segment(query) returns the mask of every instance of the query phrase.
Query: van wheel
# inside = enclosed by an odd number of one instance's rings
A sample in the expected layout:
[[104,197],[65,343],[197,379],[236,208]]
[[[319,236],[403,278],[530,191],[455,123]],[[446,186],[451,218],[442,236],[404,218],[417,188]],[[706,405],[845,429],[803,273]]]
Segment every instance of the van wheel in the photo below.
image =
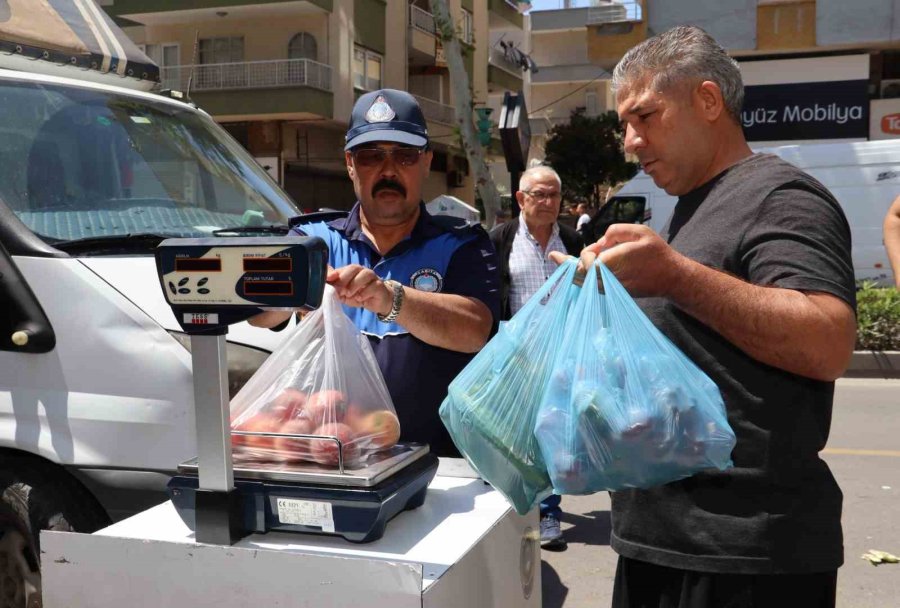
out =
[[4,455],[4,463],[12,466],[0,472],[0,608],[42,608],[39,534],[41,530],[68,531],[91,533],[111,522],[108,517],[94,498],[77,481],[55,465],[42,463],[34,458]]

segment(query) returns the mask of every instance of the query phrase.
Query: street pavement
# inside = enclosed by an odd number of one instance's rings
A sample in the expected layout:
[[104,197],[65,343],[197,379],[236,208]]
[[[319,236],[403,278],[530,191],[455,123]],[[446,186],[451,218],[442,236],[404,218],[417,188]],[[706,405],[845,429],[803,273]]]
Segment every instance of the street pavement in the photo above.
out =
[[[845,564],[838,572],[838,608],[883,608],[900,606],[900,564],[873,565],[859,557],[871,548],[900,555],[900,380],[864,379],[840,379],[837,384],[831,435],[823,456],[831,468],[844,494],[843,526],[844,530]],[[610,523],[608,494],[602,493],[590,496],[563,496],[563,530],[569,546],[563,551],[542,550],[543,604],[545,608],[602,608],[610,606],[616,556],[609,546]]]

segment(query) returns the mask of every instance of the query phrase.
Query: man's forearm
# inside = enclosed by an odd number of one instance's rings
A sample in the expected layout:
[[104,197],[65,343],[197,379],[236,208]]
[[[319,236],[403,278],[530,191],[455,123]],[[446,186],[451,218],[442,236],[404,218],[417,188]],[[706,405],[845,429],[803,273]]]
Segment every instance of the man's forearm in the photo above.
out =
[[405,287],[404,302],[396,322],[405,328],[414,336],[431,345],[459,352],[469,353],[478,351],[486,342],[489,336],[492,323],[492,316],[487,306],[475,299],[458,295],[427,293]]
[[754,359],[786,371],[807,377],[827,381],[834,380],[843,373],[852,353],[856,328],[852,309],[836,297],[825,294],[808,294],[795,290],[753,285],[735,277],[684,258],[683,277],[668,296],[679,308],[715,330]]

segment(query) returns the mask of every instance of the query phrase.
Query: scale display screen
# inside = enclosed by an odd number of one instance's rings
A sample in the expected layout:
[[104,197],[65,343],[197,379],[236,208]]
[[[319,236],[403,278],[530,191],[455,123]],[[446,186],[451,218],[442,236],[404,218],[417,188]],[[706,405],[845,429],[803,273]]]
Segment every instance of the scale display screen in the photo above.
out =
[[244,281],[244,294],[248,296],[261,296],[270,295],[289,296],[294,294],[294,284],[290,281]]
[[157,270],[161,288],[181,327],[188,333],[215,333],[227,326],[248,319],[266,307],[286,309],[302,308],[311,311],[322,304],[327,271],[328,247],[321,238],[293,236],[275,237],[223,237],[192,239],[172,238],[160,243],[156,251]]
[[175,258],[175,270],[182,272],[221,272],[222,268],[222,263],[221,258],[213,257],[207,258]]
[[243,259],[243,270],[246,272],[292,272],[292,258],[288,257],[253,257]]

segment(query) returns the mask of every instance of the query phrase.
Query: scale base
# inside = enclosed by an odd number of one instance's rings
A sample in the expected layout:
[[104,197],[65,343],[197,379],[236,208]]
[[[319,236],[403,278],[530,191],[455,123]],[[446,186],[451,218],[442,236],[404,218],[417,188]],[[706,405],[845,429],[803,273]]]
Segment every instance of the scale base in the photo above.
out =
[[[373,487],[358,487],[240,478],[239,471],[235,472],[235,491],[241,504],[240,527],[248,533],[262,533],[278,531],[336,535],[352,542],[363,543],[374,541],[382,537],[388,521],[403,511],[421,506],[424,502],[428,486],[434,477],[438,466],[438,458],[428,452]],[[207,516],[197,477],[193,475],[181,475],[172,478],[168,485],[170,497],[179,515],[188,527],[197,533],[197,540],[202,542],[197,524]]]

